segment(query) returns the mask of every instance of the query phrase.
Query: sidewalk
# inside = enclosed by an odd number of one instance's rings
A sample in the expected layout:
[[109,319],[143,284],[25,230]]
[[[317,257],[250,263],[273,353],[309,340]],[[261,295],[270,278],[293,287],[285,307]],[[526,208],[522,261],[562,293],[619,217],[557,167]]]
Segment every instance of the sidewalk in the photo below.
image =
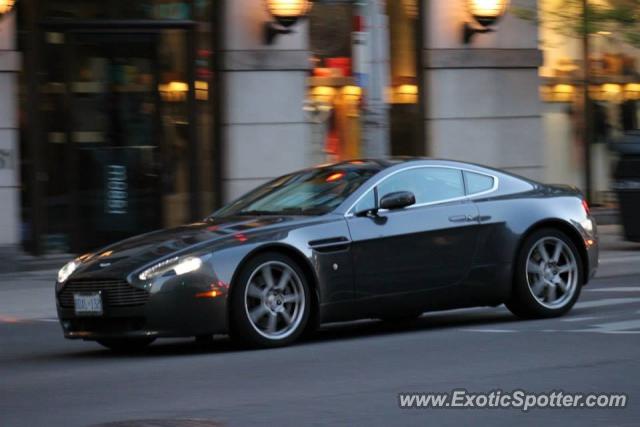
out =
[[0,275],[15,273],[58,269],[75,257],[73,254],[55,254],[37,257],[25,253],[21,251],[16,247],[0,247]]

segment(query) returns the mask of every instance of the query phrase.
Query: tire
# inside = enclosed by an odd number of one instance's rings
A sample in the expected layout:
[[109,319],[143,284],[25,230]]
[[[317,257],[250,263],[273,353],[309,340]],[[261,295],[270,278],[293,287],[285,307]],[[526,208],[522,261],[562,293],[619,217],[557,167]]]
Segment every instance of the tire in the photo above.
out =
[[545,228],[534,232],[526,238],[517,256],[514,268],[515,272],[512,295],[506,306],[515,315],[522,318],[549,318],[561,316],[570,311],[578,299],[584,282],[584,275],[582,259],[575,245],[567,235],[557,229]]
[[247,346],[266,348],[284,346],[294,342],[304,332],[309,321],[312,300],[310,287],[306,276],[298,264],[286,255],[274,251],[256,256],[243,266],[235,281],[231,292],[230,315],[230,333],[232,338]]
[[120,339],[108,339],[96,340],[99,344],[115,352],[122,353],[130,353],[139,352],[147,348],[151,343],[155,341],[155,338],[141,338],[129,339],[124,338]]

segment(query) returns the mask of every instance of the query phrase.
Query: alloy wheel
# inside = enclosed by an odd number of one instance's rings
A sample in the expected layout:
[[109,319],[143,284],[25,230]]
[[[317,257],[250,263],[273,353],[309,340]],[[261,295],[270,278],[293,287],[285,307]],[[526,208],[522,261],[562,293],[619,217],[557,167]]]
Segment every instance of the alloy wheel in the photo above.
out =
[[303,318],[306,300],[305,292],[301,279],[296,271],[285,263],[277,261],[270,261],[260,265],[252,272],[245,290],[244,305],[248,320],[254,330],[264,337],[271,340],[278,340],[285,339],[297,330]]
[[530,250],[527,258],[526,273],[529,290],[539,304],[550,309],[561,308],[571,300],[578,287],[578,265],[575,255],[567,243],[556,237],[544,237],[537,241]]

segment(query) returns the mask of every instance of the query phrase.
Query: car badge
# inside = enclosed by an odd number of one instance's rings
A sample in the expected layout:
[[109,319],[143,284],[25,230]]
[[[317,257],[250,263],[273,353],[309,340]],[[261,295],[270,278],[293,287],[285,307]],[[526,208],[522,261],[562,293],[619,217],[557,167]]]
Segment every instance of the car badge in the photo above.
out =
[[101,268],[105,268],[111,266],[111,263],[109,262],[102,262],[104,263],[100,263],[99,265]]

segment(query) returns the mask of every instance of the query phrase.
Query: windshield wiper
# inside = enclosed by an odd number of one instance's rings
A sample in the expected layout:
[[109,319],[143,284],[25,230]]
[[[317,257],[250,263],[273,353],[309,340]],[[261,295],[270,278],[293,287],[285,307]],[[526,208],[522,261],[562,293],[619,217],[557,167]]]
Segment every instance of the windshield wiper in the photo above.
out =
[[312,208],[295,208],[286,208],[281,211],[281,213],[289,215],[320,215],[325,213],[325,209],[316,207]]
[[261,216],[270,215],[274,215],[278,214],[278,212],[262,210],[244,210],[237,212],[236,215],[252,215]]
[[235,213],[232,215],[247,216],[253,215],[258,216],[283,215],[320,215],[326,212],[321,208],[309,208],[289,207],[281,210],[276,211],[258,210],[242,210]]

